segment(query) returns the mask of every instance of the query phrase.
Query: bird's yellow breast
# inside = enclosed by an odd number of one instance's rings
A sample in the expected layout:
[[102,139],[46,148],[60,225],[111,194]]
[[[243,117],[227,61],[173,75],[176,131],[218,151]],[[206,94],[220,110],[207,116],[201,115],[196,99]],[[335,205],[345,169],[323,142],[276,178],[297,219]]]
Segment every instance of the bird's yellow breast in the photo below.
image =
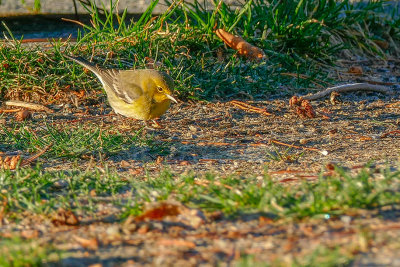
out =
[[127,103],[123,101],[114,94],[108,94],[109,103],[115,112],[124,116],[134,118],[140,120],[149,120],[157,118],[164,114],[170,106],[170,101],[167,99],[161,102],[156,102],[152,101],[151,97],[145,92],[143,95],[136,99],[131,103]]

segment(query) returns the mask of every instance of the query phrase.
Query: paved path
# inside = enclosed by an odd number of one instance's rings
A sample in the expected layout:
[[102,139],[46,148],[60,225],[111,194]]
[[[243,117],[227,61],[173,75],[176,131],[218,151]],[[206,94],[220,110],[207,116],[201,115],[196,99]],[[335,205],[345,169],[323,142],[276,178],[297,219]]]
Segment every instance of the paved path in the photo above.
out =
[[[25,0],[26,4],[24,5],[21,0],[0,0],[0,16],[32,14],[34,5],[34,0]],[[40,13],[51,14],[74,14],[74,7],[73,0],[41,0],[41,8]],[[129,13],[141,13],[145,11],[148,6],[151,2],[151,0],[119,0],[119,10],[124,10],[122,9],[127,8]],[[155,12],[159,13],[166,9],[165,0],[160,0],[159,4],[155,7]],[[100,6],[104,4],[106,8],[110,7],[110,0],[94,0]],[[78,13],[87,13],[85,9],[79,4],[78,0],[76,0],[78,8]],[[229,0],[225,3],[236,3],[239,1]],[[115,0],[112,2],[116,2]]]

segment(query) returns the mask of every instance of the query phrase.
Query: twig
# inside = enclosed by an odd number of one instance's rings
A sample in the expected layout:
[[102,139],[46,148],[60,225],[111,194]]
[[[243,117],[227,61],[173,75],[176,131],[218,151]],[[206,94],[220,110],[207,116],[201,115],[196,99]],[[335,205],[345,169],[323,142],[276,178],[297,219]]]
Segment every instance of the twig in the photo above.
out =
[[250,105],[246,103],[235,100],[228,102],[230,103],[238,108],[249,112],[253,112],[261,114],[268,116],[272,115],[272,114],[268,112],[264,109],[258,108]]
[[[268,145],[269,144],[261,143],[235,143],[215,142],[199,142],[185,141],[181,141],[181,144],[188,145],[188,144],[200,146],[248,146],[259,147],[257,146],[267,147]],[[270,138],[269,143],[273,143],[290,147],[298,149],[300,149],[319,152],[323,155],[328,155],[329,152],[326,150],[322,150],[317,148],[307,147],[298,146],[284,143],[276,140],[271,139]]]
[[373,91],[382,93],[386,94],[390,94],[391,90],[385,86],[368,84],[369,83],[355,83],[353,84],[346,84],[328,88],[324,90],[314,94],[302,97],[304,98],[302,99],[310,100],[314,100],[325,97],[335,91],[339,93],[343,92],[358,91]]
[[61,18],[61,20],[74,23],[75,24],[79,25],[83,27],[87,26],[83,23],[79,21],[71,19],[65,18]]
[[53,146],[52,142],[51,144],[48,145],[36,154],[26,159],[22,160],[20,167],[21,166],[25,166],[30,164],[39,157],[44,154],[47,150]]
[[51,109],[46,107],[46,106],[40,104],[30,103],[21,101],[13,100],[9,100],[11,101],[6,101],[5,104],[9,106],[16,106],[34,110],[39,111],[44,111],[49,113],[53,113],[55,111]]
[[13,113],[18,112],[22,109],[10,109],[6,110],[0,110],[0,113]]
[[321,153],[323,155],[328,155],[328,151],[326,150],[321,150],[316,148],[308,147],[304,147],[288,144],[275,140],[271,139],[269,140],[272,144],[273,143],[290,147],[298,149],[308,150],[311,151],[315,151]]
[[391,108],[400,107],[400,101],[386,105],[387,108]]
[[396,135],[394,134],[400,135],[400,130],[395,130],[393,131],[392,131],[385,133],[380,136],[380,138],[385,138],[390,135]]

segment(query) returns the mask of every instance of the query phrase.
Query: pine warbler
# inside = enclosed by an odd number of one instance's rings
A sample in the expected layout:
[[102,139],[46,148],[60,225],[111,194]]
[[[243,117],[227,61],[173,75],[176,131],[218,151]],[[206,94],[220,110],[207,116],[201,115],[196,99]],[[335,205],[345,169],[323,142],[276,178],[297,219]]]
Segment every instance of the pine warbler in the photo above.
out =
[[65,55],[64,56],[78,63],[93,72],[98,78],[102,84],[106,92],[108,99],[110,105],[116,113],[120,114],[127,117],[142,120],[150,120],[158,118],[166,112],[170,105],[171,100],[177,103],[176,99],[171,95],[173,87],[173,81],[170,76],[163,72],[151,69],[123,70],[102,68],[80,57],[76,57]]

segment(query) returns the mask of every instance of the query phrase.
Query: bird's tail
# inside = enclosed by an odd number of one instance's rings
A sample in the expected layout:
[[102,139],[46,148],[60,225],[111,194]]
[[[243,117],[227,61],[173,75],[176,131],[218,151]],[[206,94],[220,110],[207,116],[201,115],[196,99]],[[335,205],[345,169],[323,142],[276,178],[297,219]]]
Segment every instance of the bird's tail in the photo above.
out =
[[93,72],[98,76],[101,71],[101,68],[94,64],[95,63],[90,62],[85,59],[81,57],[78,57],[66,55],[64,54],[63,56],[67,58],[72,60],[88,69]]

